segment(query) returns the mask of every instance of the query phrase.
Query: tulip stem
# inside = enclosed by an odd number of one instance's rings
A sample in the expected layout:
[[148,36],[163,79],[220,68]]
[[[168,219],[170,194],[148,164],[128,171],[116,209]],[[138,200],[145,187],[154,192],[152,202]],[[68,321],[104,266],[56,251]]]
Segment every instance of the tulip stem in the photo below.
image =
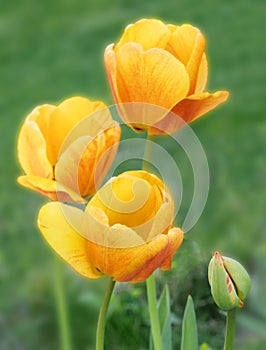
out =
[[151,161],[153,146],[153,137],[150,135],[148,135],[146,141],[146,142],[143,159],[142,166],[142,170],[148,171],[151,170]]
[[64,283],[63,268],[63,262],[55,255],[54,262],[54,289],[56,305],[58,318],[58,326],[59,326],[61,349],[64,350],[71,350],[71,345],[69,321],[67,309],[67,303],[65,293]]
[[226,327],[225,341],[224,346],[224,350],[233,350],[234,340],[235,329],[236,313],[236,308],[232,309],[227,312]]
[[152,275],[146,280],[147,292],[148,302],[150,318],[152,335],[154,347],[154,350],[163,350],[162,342],[160,325],[158,313],[157,308],[156,295],[156,291],[155,280],[154,275]]
[[111,297],[115,285],[115,281],[113,281],[110,277],[109,281],[101,307],[98,319],[96,337],[96,350],[104,350],[104,338],[105,330],[106,316]]

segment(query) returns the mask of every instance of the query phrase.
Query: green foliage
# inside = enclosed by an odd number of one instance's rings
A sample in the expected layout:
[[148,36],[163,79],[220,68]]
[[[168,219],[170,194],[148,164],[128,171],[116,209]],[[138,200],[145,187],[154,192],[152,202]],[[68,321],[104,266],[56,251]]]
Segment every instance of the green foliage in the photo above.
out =
[[198,348],[198,338],[197,323],[195,311],[192,297],[189,294],[187,301],[184,313],[182,324],[182,333],[181,346],[181,350],[197,350]]
[[158,305],[158,312],[162,337],[163,347],[164,350],[171,350],[172,348],[172,341],[171,320],[170,299],[169,289],[167,285],[165,285],[165,286],[160,297]]
[[211,350],[211,349],[208,345],[207,343],[203,343],[200,347],[200,350]]
[[[163,349],[166,350],[172,350],[172,337],[171,320],[170,297],[168,285],[165,285],[162,292],[157,306],[161,332],[162,337]],[[152,335],[150,335],[150,350],[153,350],[152,337]]]
[[135,285],[129,284],[119,283],[112,297],[109,308],[106,329],[106,342],[108,345],[107,349],[114,350],[118,349],[125,350],[136,350],[134,349],[145,350],[148,348],[149,338],[149,332],[150,328],[149,323],[149,318],[146,298],[145,283]]

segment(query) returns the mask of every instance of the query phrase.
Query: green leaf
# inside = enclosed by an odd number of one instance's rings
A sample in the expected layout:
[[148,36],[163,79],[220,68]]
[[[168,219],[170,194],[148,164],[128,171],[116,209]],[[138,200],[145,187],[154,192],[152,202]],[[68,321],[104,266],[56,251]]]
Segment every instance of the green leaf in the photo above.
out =
[[198,348],[198,341],[197,324],[193,301],[192,297],[189,294],[187,301],[184,313],[182,327],[182,329],[181,350],[197,350]]
[[[162,338],[163,348],[165,350],[172,350],[172,335],[171,322],[170,301],[170,297],[168,285],[165,285],[165,286],[160,297],[157,307],[159,319]],[[154,350],[151,333],[150,335],[150,339],[149,350]]]
[[160,297],[158,305],[158,310],[160,325],[162,337],[163,346],[164,350],[172,350],[172,337],[171,320],[170,301],[170,297],[168,285],[165,285],[165,286]]
[[207,343],[203,343],[200,347],[200,350],[211,350],[211,349]]

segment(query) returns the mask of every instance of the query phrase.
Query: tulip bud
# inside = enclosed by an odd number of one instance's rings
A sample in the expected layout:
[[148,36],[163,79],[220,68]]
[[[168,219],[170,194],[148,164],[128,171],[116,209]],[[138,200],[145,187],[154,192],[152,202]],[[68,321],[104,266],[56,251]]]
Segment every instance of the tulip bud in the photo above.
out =
[[211,287],[211,292],[215,302],[218,307],[226,311],[238,307],[243,307],[244,303],[243,301],[249,293],[251,286],[251,281],[249,276],[247,272],[241,264],[234,260],[230,258],[222,256],[219,252],[215,252],[209,264],[208,275],[209,283]]

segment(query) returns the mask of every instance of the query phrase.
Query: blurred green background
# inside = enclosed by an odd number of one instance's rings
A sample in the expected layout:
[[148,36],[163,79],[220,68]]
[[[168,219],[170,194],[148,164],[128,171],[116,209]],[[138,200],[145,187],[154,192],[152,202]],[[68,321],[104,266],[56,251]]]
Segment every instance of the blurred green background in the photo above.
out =
[[[192,125],[207,154],[211,175],[210,194],[204,213],[175,257],[174,268],[171,272],[158,274],[158,290],[167,281],[170,286],[173,316],[174,349],[178,349],[180,342],[180,325],[187,294],[193,294],[199,325],[200,341],[209,343],[212,349],[221,349],[225,319],[215,306],[211,298],[206,275],[207,265],[213,251],[217,250],[242,262],[251,274],[253,287],[244,309],[239,312],[236,350],[266,350],[266,297],[265,179],[266,123],[265,115],[266,83],[265,65],[266,59],[265,28],[266,4],[264,0],[201,0],[156,0],[152,1],[134,0],[86,0],[6,1],[0,0],[0,140],[1,144],[0,203],[0,350],[59,350],[60,344],[57,324],[56,287],[58,262],[36,228],[36,215],[44,198],[16,185],[16,178],[21,172],[16,157],[16,140],[19,128],[26,115],[37,105],[48,102],[57,103],[69,96],[80,94],[95,99],[102,99],[108,104],[113,104],[103,64],[103,52],[106,45],[116,40],[127,24],[144,17],[153,17],[177,24],[189,22],[199,27],[207,37],[207,49],[210,68],[208,90],[228,89],[231,93],[229,101]],[[121,349],[134,350],[148,349],[149,326],[146,302],[145,285],[119,284],[111,304],[107,329],[106,350]],[[73,349],[93,350],[96,318],[106,281],[89,281],[77,275],[67,265],[62,265],[72,338]]]

